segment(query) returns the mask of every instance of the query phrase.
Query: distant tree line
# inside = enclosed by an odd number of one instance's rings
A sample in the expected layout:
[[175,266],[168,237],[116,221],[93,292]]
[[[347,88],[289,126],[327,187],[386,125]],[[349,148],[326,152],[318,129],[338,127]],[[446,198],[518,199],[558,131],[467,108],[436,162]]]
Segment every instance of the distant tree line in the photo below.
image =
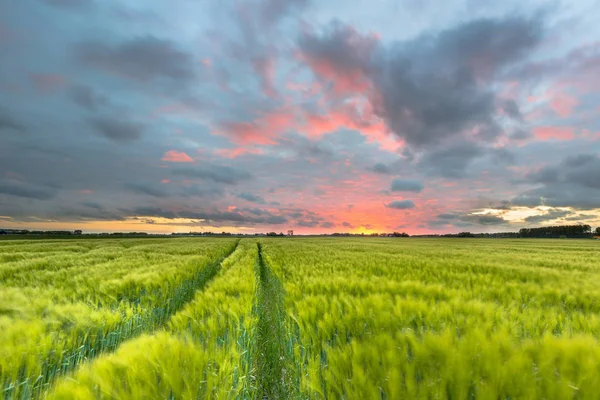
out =
[[[592,237],[592,227],[589,225],[568,225],[566,226],[553,226],[534,228],[522,228],[519,232],[519,236],[525,238],[553,238],[566,237],[575,238]],[[596,228],[596,232],[598,232],[600,228]]]

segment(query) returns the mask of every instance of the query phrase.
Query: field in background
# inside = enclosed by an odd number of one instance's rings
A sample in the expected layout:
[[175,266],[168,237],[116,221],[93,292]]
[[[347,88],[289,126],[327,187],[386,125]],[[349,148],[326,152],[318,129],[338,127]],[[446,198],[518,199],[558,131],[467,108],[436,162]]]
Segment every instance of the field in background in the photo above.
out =
[[45,397],[59,399],[195,398],[498,399],[596,399],[600,390],[600,243],[586,240],[335,238],[170,238],[158,239],[0,240],[0,382],[3,399]]

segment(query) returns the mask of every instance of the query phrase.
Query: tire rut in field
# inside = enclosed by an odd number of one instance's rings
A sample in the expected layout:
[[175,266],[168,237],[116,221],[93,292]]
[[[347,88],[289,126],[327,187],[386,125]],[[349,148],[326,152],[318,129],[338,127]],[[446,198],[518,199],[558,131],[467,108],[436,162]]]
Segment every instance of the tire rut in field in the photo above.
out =
[[123,323],[119,328],[105,334],[99,332],[93,339],[88,335],[71,349],[60,354],[49,354],[42,368],[42,373],[36,377],[26,376],[26,365],[22,366],[22,372],[17,381],[8,381],[2,382],[2,399],[19,399],[40,398],[53,383],[57,379],[76,369],[82,363],[93,359],[100,355],[111,353],[125,342],[146,333],[152,333],[166,324],[171,316],[180,310],[193,299],[197,291],[202,290],[220,271],[222,263],[236,251],[240,240],[238,239],[229,251],[221,258],[196,272],[192,277],[186,280],[177,288],[164,306],[155,308],[147,315],[141,315],[137,314]]
[[263,399],[289,399],[291,395],[290,385],[292,381],[291,372],[295,370],[293,366],[293,354],[288,345],[288,317],[285,310],[283,286],[276,275],[265,262],[262,252],[262,246],[258,242],[257,278],[258,282],[255,312],[258,318],[256,336],[253,352],[253,362],[258,392],[256,397]]

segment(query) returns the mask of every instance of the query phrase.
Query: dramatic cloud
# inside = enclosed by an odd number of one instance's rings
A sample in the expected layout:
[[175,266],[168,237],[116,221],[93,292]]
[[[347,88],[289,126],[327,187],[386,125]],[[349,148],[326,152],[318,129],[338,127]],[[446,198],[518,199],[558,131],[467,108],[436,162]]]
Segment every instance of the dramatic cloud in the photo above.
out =
[[528,206],[546,205],[552,207],[574,207],[584,209],[590,209],[599,208],[600,190],[600,157],[596,154],[588,154],[584,153],[567,157],[557,164],[544,167],[531,173],[526,177],[529,182],[540,186],[525,192],[513,199],[513,204]]
[[397,178],[392,181],[391,186],[391,191],[396,192],[413,192],[418,193],[423,190],[424,186],[421,182],[414,180],[405,180]]
[[376,37],[361,35],[350,27],[337,22],[332,24],[320,35],[310,33],[301,39],[299,45],[302,53],[316,75],[332,83],[336,92],[358,94],[365,91],[374,107],[375,112],[386,121],[390,130],[408,143],[417,147],[428,146],[461,133],[476,131],[484,138],[493,138],[500,134],[501,128],[497,120],[499,104],[505,115],[519,121],[521,114],[516,102],[501,101],[495,92],[480,82],[493,80],[502,69],[520,60],[540,42],[542,31],[540,20],[511,17],[499,20],[488,19],[469,22],[433,35],[425,34],[413,40],[388,46],[381,45]]
[[542,1],[478,6],[459,0],[449,2],[440,14],[425,5],[417,12],[401,12],[390,2],[283,0],[253,0],[232,2],[89,0],[0,1],[0,228],[60,229],[66,227],[88,231],[130,231],[175,232],[204,231],[313,233],[339,231],[361,233],[405,231],[411,234],[425,233],[514,231],[532,224],[570,223],[600,224],[600,129],[599,106],[600,30],[594,20],[597,8],[593,2],[555,2],[550,8]]

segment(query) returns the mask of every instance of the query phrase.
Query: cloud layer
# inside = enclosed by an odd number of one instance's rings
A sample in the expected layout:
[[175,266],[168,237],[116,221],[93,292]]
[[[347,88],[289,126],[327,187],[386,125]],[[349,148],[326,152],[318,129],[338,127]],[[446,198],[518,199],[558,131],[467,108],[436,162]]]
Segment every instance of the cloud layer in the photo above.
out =
[[464,0],[453,0],[435,13],[427,3],[401,2],[399,6],[330,0],[247,0],[225,4],[211,0],[204,4],[150,0],[139,4],[118,0],[40,0],[25,2],[6,2],[0,5],[0,217],[4,227],[83,229],[87,231],[142,230],[161,232],[200,230],[251,232],[294,229],[297,233],[399,231],[413,233],[471,231],[507,231],[540,224],[577,223],[600,225],[600,79],[600,31],[593,17],[597,7],[593,1],[557,2],[550,8],[542,1],[486,5]]

